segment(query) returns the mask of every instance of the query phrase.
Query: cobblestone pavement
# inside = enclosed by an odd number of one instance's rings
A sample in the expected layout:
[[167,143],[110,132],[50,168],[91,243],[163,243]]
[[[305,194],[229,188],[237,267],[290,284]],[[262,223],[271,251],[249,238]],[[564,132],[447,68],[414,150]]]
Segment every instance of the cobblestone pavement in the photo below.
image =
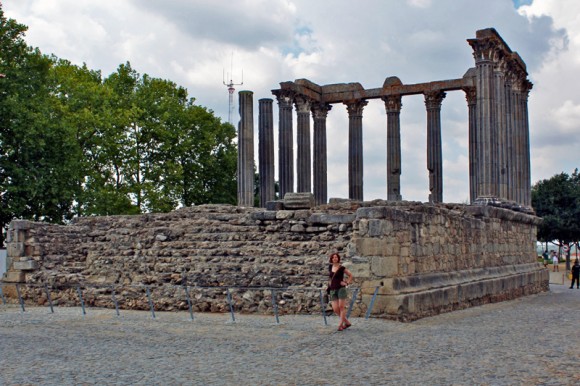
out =
[[354,385],[424,384],[429,385],[569,385],[580,383],[580,290],[570,290],[567,285],[551,285],[550,292],[506,302],[481,306],[407,323],[364,318],[352,319],[353,326],[342,332],[336,332],[337,317],[330,317],[326,327],[321,316],[281,316],[279,325],[273,316],[236,315],[236,323],[231,322],[229,314],[197,314],[192,322],[188,313],[157,313],[154,319],[149,312],[125,311],[118,318],[113,310],[88,309],[85,316],[80,308],[56,308],[53,315],[48,308],[28,308],[23,313],[16,305],[0,305],[0,385],[79,385],[83,384],[116,385]]

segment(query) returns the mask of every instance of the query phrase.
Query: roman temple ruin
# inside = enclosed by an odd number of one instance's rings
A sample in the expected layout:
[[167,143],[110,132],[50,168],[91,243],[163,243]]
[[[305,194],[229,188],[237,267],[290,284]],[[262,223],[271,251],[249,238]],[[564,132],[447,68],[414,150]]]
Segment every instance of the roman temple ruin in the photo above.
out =
[[[252,91],[240,91],[240,120],[238,128],[238,205],[198,205],[167,213],[78,218],[66,226],[19,220],[12,221],[7,233],[8,268],[0,285],[7,299],[41,305],[90,306],[133,309],[190,310],[197,312],[252,312],[315,313],[323,311],[322,293],[328,278],[328,255],[339,250],[356,281],[349,290],[353,314],[407,321],[485,303],[507,300],[548,290],[548,272],[536,259],[536,228],[540,221],[531,208],[529,136],[527,101],[531,86],[523,60],[511,49],[494,29],[483,29],[468,41],[476,63],[461,78],[405,85],[396,76],[388,77],[380,88],[364,89],[359,83],[319,85],[304,79],[283,83],[274,92],[278,106],[278,158],[279,200],[275,196],[274,115],[272,98],[258,100],[259,208],[254,207],[254,107]],[[447,92],[465,92],[468,111],[470,204],[444,203],[442,182],[441,107]],[[403,96],[424,94],[427,117],[427,168],[429,172],[429,202],[406,202],[401,193],[401,117]],[[386,109],[387,168],[385,200],[363,201],[363,110],[369,99],[382,99]],[[345,104],[348,116],[348,198],[328,198],[327,173],[327,114],[333,104]],[[296,110],[296,159],[294,155],[294,106]]]

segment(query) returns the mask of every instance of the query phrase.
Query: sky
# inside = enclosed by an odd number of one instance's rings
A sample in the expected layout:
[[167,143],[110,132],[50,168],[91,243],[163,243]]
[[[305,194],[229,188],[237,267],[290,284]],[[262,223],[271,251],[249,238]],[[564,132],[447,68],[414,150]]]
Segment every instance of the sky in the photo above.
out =
[[[461,78],[468,69],[475,66],[471,48],[466,40],[474,37],[478,29],[495,28],[512,50],[518,52],[525,62],[533,88],[530,93],[529,108],[531,154],[531,183],[580,167],[580,0],[177,0],[2,0],[5,15],[27,26],[26,42],[41,51],[102,72],[104,78],[128,61],[138,73],[169,80],[186,88],[197,103],[211,110],[224,121],[228,121],[229,97],[224,81],[237,84],[231,123],[238,126],[237,91],[248,90],[254,93],[255,152],[257,161],[258,99],[274,97],[270,91],[279,88],[280,82],[306,78],[319,85],[358,82],[365,88],[380,88],[387,77],[396,76],[405,84]],[[464,92],[447,92],[441,111],[443,150],[443,198],[445,202],[467,203],[469,199],[468,154],[468,112]],[[404,200],[428,202],[428,172],[426,166],[426,113],[423,96],[403,97],[401,115],[402,166],[401,191]],[[386,198],[386,116],[384,103],[371,99],[363,112],[364,200]],[[345,105],[333,105],[327,120],[328,152],[328,196],[348,198],[348,115]],[[275,142],[277,147],[277,106],[274,102]]]

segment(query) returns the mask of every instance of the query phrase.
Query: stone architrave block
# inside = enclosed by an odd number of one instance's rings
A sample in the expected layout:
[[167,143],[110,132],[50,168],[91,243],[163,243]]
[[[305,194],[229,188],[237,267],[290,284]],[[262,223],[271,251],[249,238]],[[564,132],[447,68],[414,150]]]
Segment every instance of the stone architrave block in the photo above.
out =
[[313,193],[308,192],[298,193],[290,192],[285,194],[284,199],[284,207],[287,209],[309,209],[315,206],[315,201]]
[[13,269],[16,270],[26,271],[35,270],[39,268],[39,265],[37,261],[33,260],[28,260],[26,261],[17,261],[13,262]]
[[399,269],[398,262],[399,258],[395,256],[388,257],[382,256],[376,256],[371,258],[371,262],[370,266],[372,274],[381,277],[391,277],[399,275]]

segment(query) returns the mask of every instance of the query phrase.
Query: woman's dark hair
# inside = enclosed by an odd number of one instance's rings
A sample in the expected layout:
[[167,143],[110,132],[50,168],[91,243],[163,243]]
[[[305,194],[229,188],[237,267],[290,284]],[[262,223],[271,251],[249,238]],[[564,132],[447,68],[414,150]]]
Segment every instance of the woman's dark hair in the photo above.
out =
[[337,256],[339,260],[340,263],[341,259],[341,258],[339,254],[337,253],[332,253],[329,258],[329,263],[333,264],[333,260],[332,262],[334,256]]

